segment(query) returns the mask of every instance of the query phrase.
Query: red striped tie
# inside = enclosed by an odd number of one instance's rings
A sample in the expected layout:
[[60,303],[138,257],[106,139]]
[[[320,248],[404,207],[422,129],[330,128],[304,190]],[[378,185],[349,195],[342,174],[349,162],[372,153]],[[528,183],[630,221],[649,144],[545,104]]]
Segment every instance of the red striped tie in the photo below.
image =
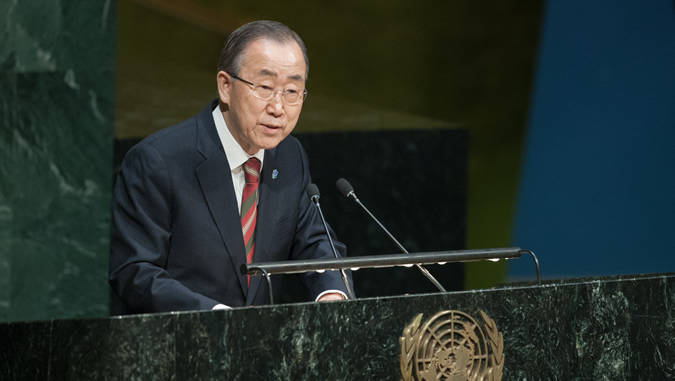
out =
[[254,157],[248,160],[244,165],[244,170],[245,184],[243,189],[241,210],[240,211],[242,231],[245,246],[246,258],[247,263],[251,263],[253,257],[255,242],[255,231],[257,215],[257,195],[260,166],[260,161]]

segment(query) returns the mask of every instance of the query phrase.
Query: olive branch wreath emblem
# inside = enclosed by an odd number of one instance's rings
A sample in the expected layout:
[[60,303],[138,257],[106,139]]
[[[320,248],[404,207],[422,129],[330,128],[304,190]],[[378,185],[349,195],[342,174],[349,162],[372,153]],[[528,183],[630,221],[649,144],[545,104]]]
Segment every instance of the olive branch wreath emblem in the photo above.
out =
[[[485,366],[469,367],[472,373],[465,376],[467,380],[501,381],[503,375],[504,353],[503,334],[498,331],[496,323],[485,312],[478,310],[483,321],[482,329],[476,324],[470,323],[474,322],[473,318],[460,311],[449,310],[440,312],[426,322],[425,327],[437,317],[443,315],[466,317],[470,322],[460,322],[459,318],[454,318],[438,324],[462,324],[471,328],[471,332],[464,332],[475,342],[485,341],[484,345],[489,348],[488,353],[478,356],[481,359],[470,357],[475,361],[482,361]],[[399,340],[400,348],[400,368],[403,381],[436,379],[434,372],[423,374],[414,369],[422,339],[425,345],[434,338],[420,329],[423,314],[418,314],[410,324],[406,326]],[[459,355],[452,350],[437,350],[434,354],[434,359],[448,362],[450,356]],[[479,334],[472,334],[473,330]],[[424,329],[429,330],[430,326]]]

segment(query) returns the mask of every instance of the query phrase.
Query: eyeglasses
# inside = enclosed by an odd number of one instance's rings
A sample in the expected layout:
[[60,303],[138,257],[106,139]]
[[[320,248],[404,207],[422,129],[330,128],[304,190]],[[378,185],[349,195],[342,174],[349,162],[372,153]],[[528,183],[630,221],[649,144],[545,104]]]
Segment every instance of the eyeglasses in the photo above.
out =
[[270,87],[262,85],[257,85],[230,73],[228,73],[233,78],[252,86],[253,95],[259,99],[267,101],[271,100],[275,97],[277,92],[279,92],[287,105],[297,105],[303,103],[307,96],[307,89],[288,89],[276,90]]

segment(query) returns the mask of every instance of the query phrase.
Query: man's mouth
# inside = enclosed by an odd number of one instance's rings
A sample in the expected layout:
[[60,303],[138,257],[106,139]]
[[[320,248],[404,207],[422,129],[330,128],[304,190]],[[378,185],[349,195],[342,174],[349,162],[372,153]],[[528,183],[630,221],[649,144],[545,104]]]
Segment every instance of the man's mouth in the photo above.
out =
[[281,129],[282,127],[278,125],[273,125],[263,124],[263,125],[266,129],[270,129],[274,130]]

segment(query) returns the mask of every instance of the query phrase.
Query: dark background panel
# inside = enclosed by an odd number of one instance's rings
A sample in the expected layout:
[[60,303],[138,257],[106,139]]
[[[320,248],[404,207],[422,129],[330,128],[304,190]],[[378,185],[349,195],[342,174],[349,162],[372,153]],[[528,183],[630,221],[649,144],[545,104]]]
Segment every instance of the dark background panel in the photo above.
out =
[[[421,252],[463,249],[465,245],[467,168],[467,132],[460,129],[436,129],[431,130],[296,134],[308,153],[313,180],[322,192],[321,205],[325,216],[338,235],[339,240],[348,245],[348,256],[356,256],[400,253],[399,249],[357,203],[341,194],[335,186],[336,179],[345,178],[350,182],[360,200],[409,252]],[[398,295],[408,293],[433,292],[437,289],[415,268],[390,268],[386,269],[365,269],[354,272],[355,290],[358,296]],[[435,265],[428,268],[446,289],[463,290],[463,271],[460,265]]]

